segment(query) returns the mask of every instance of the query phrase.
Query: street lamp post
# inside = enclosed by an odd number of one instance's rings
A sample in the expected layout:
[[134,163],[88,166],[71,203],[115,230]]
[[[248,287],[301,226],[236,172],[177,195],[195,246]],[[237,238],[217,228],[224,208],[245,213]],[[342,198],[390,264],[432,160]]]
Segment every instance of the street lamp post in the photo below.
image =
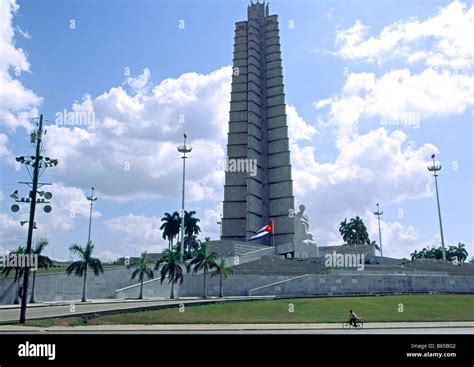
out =
[[87,243],[89,243],[91,240],[91,226],[92,216],[93,206],[94,202],[98,199],[98,197],[94,197],[94,192],[95,188],[93,186],[91,189],[91,196],[87,196],[87,200],[90,201],[90,215],[89,220],[88,235],[88,239]]
[[383,213],[379,208],[379,203],[377,203],[377,211],[373,213],[376,215],[378,219],[378,224],[379,236],[380,252],[382,257],[383,257],[382,242],[381,234],[380,217]]
[[[58,161],[41,155],[42,149],[42,136],[47,132],[43,130],[43,115],[40,115],[36,130],[30,134],[31,143],[35,143],[35,156],[26,157],[24,156],[16,157],[17,162],[25,165],[29,172],[32,182],[19,182],[28,185],[31,189],[27,198],[20,198],[16,189],[10,196],[17,203],[28,203],[30,206],[29,220],[20,222],[21,225],[28,223],[28,228],[27,241],[25,255],[27,257],[31,256],[33,235],[33,230],[37,228],[35,220],[36,204],[48,204],[53,195],[49,192],[39,191],[38,189],[44,185],[50,185],[38,182],[40,177],[46,168],[57,166]],[[29,275],[29,267],[25,263],[23,278],[21,301],[20,314],[19,323],[24,324],[26,320],[27,299]],[[18,212],[20,208],[18,204],[13,204],[11,208],[12,212]],[[45,205],[43,209],[46,213],[50,213],[53,208],[49,205]],[[29,167],[31,167],[32,173]]]
[[437,176],[438,176],[437,172],[441,170],[442,166],[440,165],[436,165],[435,158],[435,154],[432,154],[433,165],[427,167],[430,172],[433,172],[433,174],[435,181],[436,194],[437,200],[437,204],[439,220],[440,230],[442,249],[443,260],[446,261],[446,255],[444,239],[442,223],[440,205],[438,189],[437,180]]
[[185,170],[186,164],[185,166],[186,158],[186,153],[190,153],[192,150],[192,146],[187,146],[186,143],[187,135],[183,133],[184,141],[183,146],[177,146],[178,152],[182,153],[183,164],[182,185],[182,195],[181,218],[181,232],[180,236],[181,240],[181,248],[180,250],[182,255],[184,255],[184,237],[185,215]]

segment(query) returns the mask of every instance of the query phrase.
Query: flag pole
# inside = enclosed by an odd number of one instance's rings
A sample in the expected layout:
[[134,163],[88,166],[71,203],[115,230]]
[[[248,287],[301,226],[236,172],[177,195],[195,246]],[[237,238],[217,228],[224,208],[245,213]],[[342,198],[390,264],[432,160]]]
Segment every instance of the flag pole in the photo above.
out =
[[274,221],[275,220],[271,219],[271,223],[272,227],[271,226],[272,230],[272,235],[271,233],[272,237],[272,246],[275,247],[274,244]]

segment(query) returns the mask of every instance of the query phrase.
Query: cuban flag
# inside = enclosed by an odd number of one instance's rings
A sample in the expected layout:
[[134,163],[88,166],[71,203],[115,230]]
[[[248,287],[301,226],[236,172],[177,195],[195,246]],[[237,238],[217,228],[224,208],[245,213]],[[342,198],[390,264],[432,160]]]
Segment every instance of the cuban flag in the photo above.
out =
[[272,234],[273,234],[273,222],[274,221],[270,220],[270,223],[259,230],[258,230],[256,234],[250,238],[250,241],[265,237],[266,236]]

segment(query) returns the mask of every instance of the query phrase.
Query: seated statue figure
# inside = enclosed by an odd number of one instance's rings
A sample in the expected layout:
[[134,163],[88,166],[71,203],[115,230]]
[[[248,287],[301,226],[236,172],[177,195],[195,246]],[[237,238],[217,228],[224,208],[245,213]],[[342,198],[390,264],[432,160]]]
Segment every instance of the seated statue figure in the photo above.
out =
[[299,208],[299,212],[295,216],[295,235],[294,240],[295,248],[295,252],[294,254],[298,257],[319,257],[319,249],[314,239],[313,234],[309,230],[309,222],[308,217],[305,213],[305,206],[300,204]]
[[305,209],[305,205],[300,205],[299,208],[299,212],[296,214],[295,219],[295,240],[300,241],[309,240],[314,241],[313,236],[313,235],[309,230],[309,223],[308,216],[304,213]]

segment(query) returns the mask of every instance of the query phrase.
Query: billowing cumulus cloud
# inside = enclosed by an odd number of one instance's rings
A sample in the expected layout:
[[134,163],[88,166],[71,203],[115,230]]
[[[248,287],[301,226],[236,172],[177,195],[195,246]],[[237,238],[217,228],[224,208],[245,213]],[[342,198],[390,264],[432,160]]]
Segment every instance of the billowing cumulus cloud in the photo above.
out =
[[13,131],[19,127],[23,127],[29,129],[31,125],[28,119],[37,116],[38,112],[37,108],[41,102],[41,98],[32,91],[25,87],[18,78],[23,72],[30,72],[30,65],[24,51],[15,45],[15,29],[13,26],[13,18],[19,7],[14,0],[4,0],[0,9],[0,24],[1,24],[0,37],[0,127]]
[[216,172],[217,161],[225,156],[224,148],[228,117],[228,102],[230,94],[230,68],[225,67],[207,75],[192,73],[185,74],[176,79],[166,79],[146,92],[142,89],[148,84],[149,71],[134,79],[128,79],[127,83],[134,86],[129,93],[121,87],[115,87],[94,99],[87,95],[82,102],[73,105],[72,112],[85,112],[94,119],[88,126],[50,126],[44,143],[51,155],[57,158],[61,163],[51,174],[68,185],[84,187],[96,182],[97,190],[107,197],[122,201],[148,197],[175,197],[179,190],[175,183],[180,181],[181,167],[177,145],[182,143],[182,135],[185,131],[194,150],[190,156],[193,164],[188,164],[187,176],[189,189],[188,198],[192,201],[198,201],[215,194],[223,175]]
[[408,69],[400,69],[389,71],[378,78],[372,73],[352,73],[348,75],[341,92],[335,96],[315,102],[315,107],[320,111],[328,110],[328,120],[338,131],[339,137],[346,137],[354,134],[361,119],[377,117],[381,125],[394,125],[418,128],[420,124],[432,117],[440,118],[452,115],[461,115],[469,108],[474,106],[474,76],[453,73],[449,71],[439,72],[431,68],[429,68],[418,74],[414,74]]
[[440,8],[437,14],[425,20],[414,18],[407,20],[401,20],[387,26],[377,35],[369,37],[370,29],[358,19],[352,27],[345,29],[339,29],[337,34],[336,41],[337,50],[336,54],[346,59],[360,59],[381,65],[392,59],[401,59],[411,63],[422,62],[427,66],[435,68],[447,68],[459,70],[472,68],[474,61],[474,44],[471,37],[474,32],[474,6],[459,1],[455,1],[450,4]]

